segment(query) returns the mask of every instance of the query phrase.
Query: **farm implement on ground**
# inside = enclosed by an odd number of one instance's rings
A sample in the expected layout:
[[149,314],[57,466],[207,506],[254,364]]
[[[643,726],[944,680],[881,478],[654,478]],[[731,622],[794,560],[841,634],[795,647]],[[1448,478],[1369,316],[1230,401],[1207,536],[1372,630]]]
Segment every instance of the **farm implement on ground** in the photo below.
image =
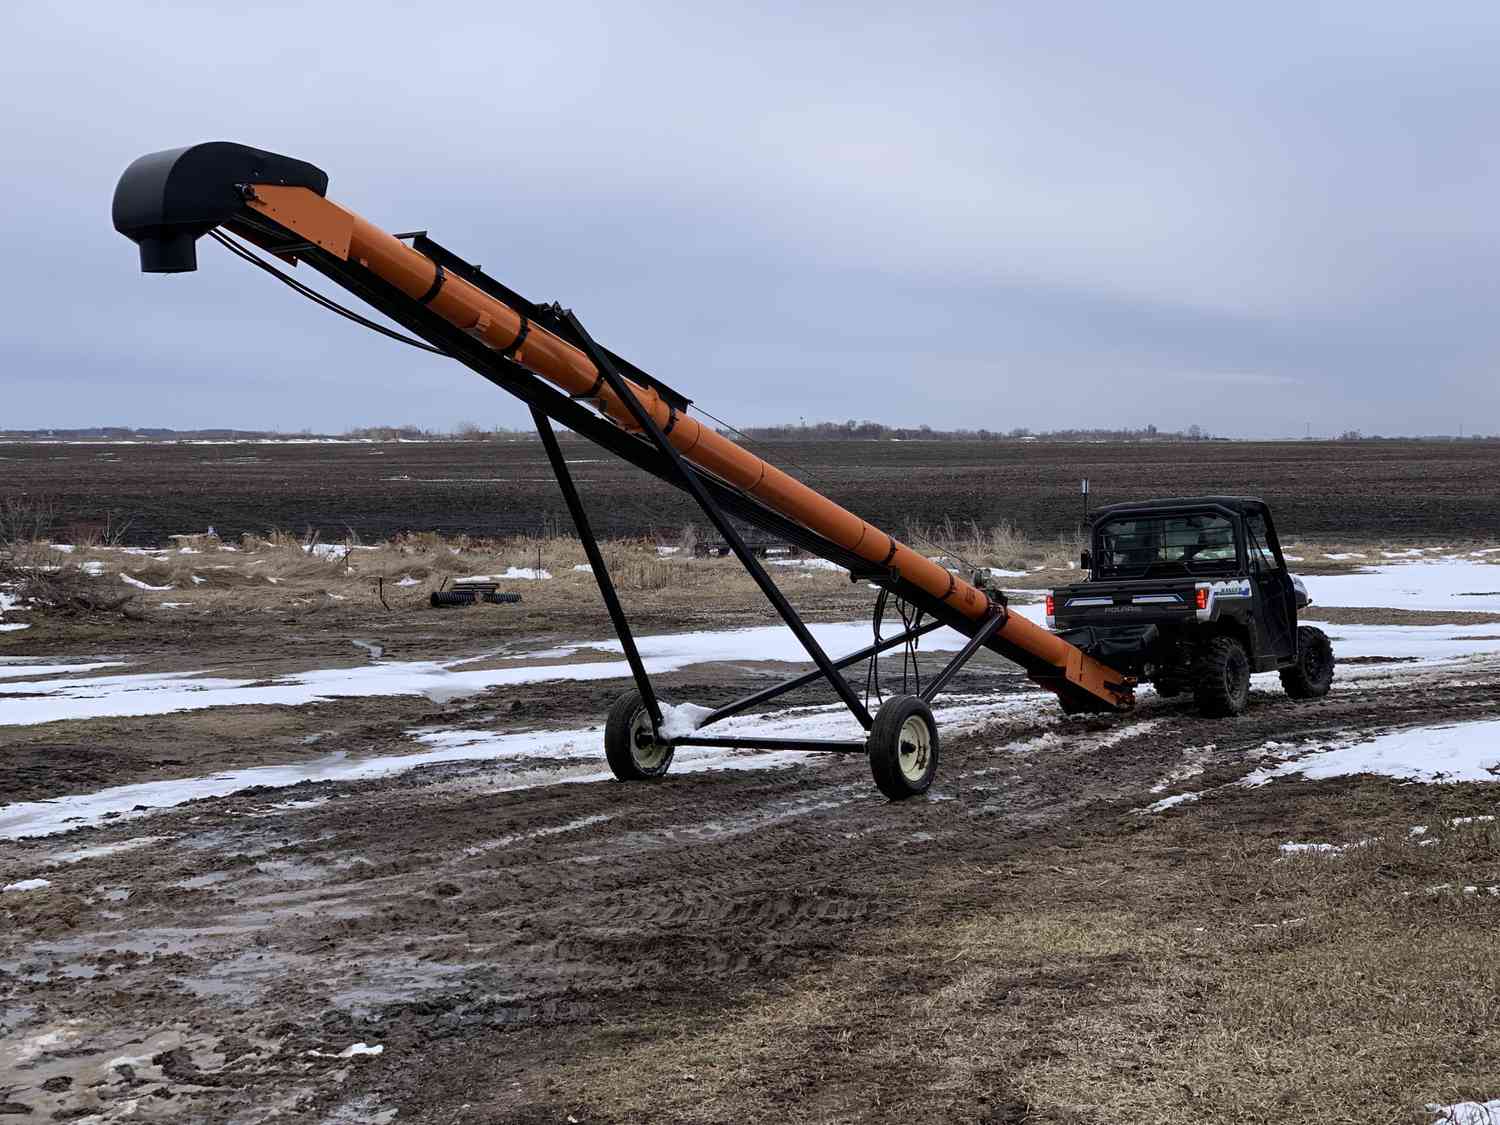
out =
[[[927,790],[938,768],[939,742],[930,703],[981,648],[999,653],[1021,666],[1032,680],[1057,694],[1068,711],[1121,711],[1132,707],[1135,679],[1009,609],[1003,594],[951,572],[700,422],[689,399],[595,341],[571,309],[531,302],[429,238],[426,232],[391,235],[326,197],[328,176],[307,162],[233,143],[215,142],[144,155],[125,171],[114,194],[113,225],[138,244],[144,273],[175,273],[196,270],[196,242],[207,235],[317,302],[380,332],[455,359],[528,404],[636,683],[608,715],[604,745],[613,774],[628,781],[665,775],[677,746],[739,747],[867,754],[876,784],[897,800]],[[807,652],[815,670],[720,706],[687,733],[668,733],[662,710],[554,430],[554,421],[689,494]],[[851,654],[830,657],[771,578],[737,525],[747,526],[847,568],[853,578],[879,587],[876,641]],[[713,723],[823,679],[867,734],[857,741],[712,735]],[[890,696],[873,712],[840,671],[944,626],[960,631],[968,640],[919,693]],[[342,286],[420,339],[411,339],[358,316],[286,274],[243,244],[248,242],[287,264],[303,263]],[[915,611],[891,637],[879,636],[878,613],[892,596]]]

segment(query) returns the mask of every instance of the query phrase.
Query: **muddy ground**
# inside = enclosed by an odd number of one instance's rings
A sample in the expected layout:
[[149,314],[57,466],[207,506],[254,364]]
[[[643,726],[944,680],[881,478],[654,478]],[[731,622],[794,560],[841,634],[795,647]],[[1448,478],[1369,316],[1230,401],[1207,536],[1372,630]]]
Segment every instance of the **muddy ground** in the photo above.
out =
[[[1500,493],[1475,484],[1500,478],[1500,442],[1342,442],[1099,444],[992,442],[776,443],[763,455],[877,525],[899,532],[911,523],[1015,523],[1041,539],[1073,531],[1080,514],[1079,478],[1089,477],[1094,505],[1153,496],[1216,493],[1261,495],[1272,502],[1280,527],[1299,536],[1401,539],[1484,536],[1500,522]],[[227,540],[277,527],[300,535],[312,527],[327,541],[342,541],[350,530],[369,543],[409,530],[488,536],[545,533],[570,523],[544,457],[536,443],[435,442],[366,444],[0,444],[2,490],[52,498],[59,517],[58,539],[81,540],[102,529],[126,528],[124,542],[156,545],[172,534],[215,527]],[[686,522],[705,522],[680,494],[580,440],[567,446],[574,473],[601,535],[676,534]]]
[[[1221,789],[1253,768],[1266,745],[1500,714],[1500,662],[1484,657],[1418,668],[1371,658],[1326,701],[1297,704],[1260,679],[1246,717],[1214,722],[1148,694],[1131,717],[1066,719],[1003,660],[982,658],[952,684],[952,706],[1001,705],[947,725],[940,780],[929,798],[891,805],[872,788],[863,759],[826,757],[788,766],[674,774],[658,785],[602,781],[602,761],[532,760],[524,776],[492,759],[437,764],[374,780],[313,781],[131,813],[73,833],[0,843],[0,884],[45,877],[53,885],[0,900],[0,1115],[19,1121],[392,1122],[1413,1120],[1424,1098],[1460,1096],[1500,1066],[1481,994],[1500,982],[1490,895],[1415,917],[1404,904],[1441,880],[1500,884],[1500,843],[1490,834],[1440,854],[1462,872],[1427,871],[1440,849],[1373,859],[1337,908],[1301,904],[1322,875],[1285,885],[1276,845],[1291,838],[1404,837],[1410,824],[1495,811],[1486,786],[1403,786],[1381,780]],[[343,752],[361,758],[410,752],[420,729],[547,730],[595,725],[623,681],[527,683],[439,704],[407,695],[0,728],[0,783],[11,802]],[[379,643],[386,658],[423,659],[608,636],[604,615],[585,602],[568,612],[380,610],[340,603],[315,613],[234,614],[36,622],[30,651],[136,660],[131,672],[215,669],[250,678],[374,659],[354,641]],[[1443,951],[1445,985],[1391,1002],[1394,940],[1354,948],[1332,922],[1282,931],[1297,914],[1343,917],[1356,906],[1412,944]],[[660,678],[667,696],[715,704],[786,673],[788,667],[745,660],[693,666]],[[1313,958],[1334,955],[1360,998],[1327,1036],[1308,1023],[1306,979],[1339,976]],[[847,619],[868,593],[831,583],[804,601],[815,618]],[[1328,1058],[1359,1049],[1360,1068],[1297,1062],[1294,1041],[1311,1035]],[[763,621],[749,604],[728,596],[701,628]],[[671,621],[670,591],[644,598],[643,630]],[[1192,790],[1209,796],[1157,815],[1138,811],[1166,794]],[[1397,614],[1354,610],[1347,620],[1398,622]]]

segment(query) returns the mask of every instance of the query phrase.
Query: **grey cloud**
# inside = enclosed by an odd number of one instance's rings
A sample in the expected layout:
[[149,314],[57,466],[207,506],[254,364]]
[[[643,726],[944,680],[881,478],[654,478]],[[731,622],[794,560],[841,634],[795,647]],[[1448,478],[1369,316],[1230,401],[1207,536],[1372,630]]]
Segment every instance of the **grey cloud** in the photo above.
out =
[[[0,427],[99,423],[339,428],[373,420],[525,422],[519,407],[460,368],[386,343],[300,303],[208,245],[196,276],[148,279],[107,223],[108,198],[120,169],[141,152],[204,139],[239,139],[313,160],[331,172],[333,196],[390,228],[424,227],[524,292],[573,305],[603,340],[736,422],[859,416],[947,425],[1191,425],[1234,434],[1366,431],[1500,430],[1495,303],[1500,10],[1474,2],[1429,9],[1362,4],[1056,6],[932,5],[918,13],[875,6],[553,4],[544,9],[461,3],[280,5],[103,3],[9,6],[0,21],[10,52],[0,91],[13,109],[0,123],[11,231],[0,353],[8,396]],[[66,277],[66,301],[37,279]]]

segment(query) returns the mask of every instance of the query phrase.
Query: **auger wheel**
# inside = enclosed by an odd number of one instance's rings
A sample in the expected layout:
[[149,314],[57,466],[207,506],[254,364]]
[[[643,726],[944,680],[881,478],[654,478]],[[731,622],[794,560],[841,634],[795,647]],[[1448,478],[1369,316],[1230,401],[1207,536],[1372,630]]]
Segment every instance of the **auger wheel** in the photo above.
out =
[[621,781],[655,780],[665,776],[670,766],[674,752],[674,746],[655,739],[649,714],[639,691],[632,690],[619,697],[610,710],[605,728],[605,746],[607,761],[614,776]]
[[925,793],[935,779],[939,762],[939,739],[932,713],[926,702],[914,695],[902,695],[889,698],[877,711],[867,742],[871,771],[877,787],[891,800],[900,800]]

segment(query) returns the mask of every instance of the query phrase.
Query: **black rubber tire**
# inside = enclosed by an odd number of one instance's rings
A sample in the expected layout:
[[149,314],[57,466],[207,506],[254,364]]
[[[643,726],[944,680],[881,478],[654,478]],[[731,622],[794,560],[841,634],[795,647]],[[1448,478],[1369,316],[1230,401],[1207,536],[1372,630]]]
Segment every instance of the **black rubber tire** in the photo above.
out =
[[[936,775],[939,761],[939,743],[936,725],[929,707],[920,697],[909,695],[892,696],[877,711],[867,742],[871,770],[876,785],[890,800],[901,800],[927,792]],[[907,762],[902,761],[903,735],[913,721],[925,725],[925,747],[918,742],[908,742]]]
[[1249,658],[1241,642],[1230,636],[1217,636],[1208,641],[1195,663],[1193,688],[1196,704],[1202,715],[1209,717],[1227,717],[1242,714],[1248,703],[1250,672]]
[[1303,625],[1297,629],[1297,650],[1296,663],[1280,671],[1280,678],[1287,695],[1295,699],[1312,699],[1327,696],[1334,675],[1335,659],[1330,640],[1321,629]]
[[1159,697],[1170,698],[1181,695],[1189,690],[1190,684],[1186,679],[1175,676],[1168,676],[1152,681],[1152,685]]
[[664,751],[654,745],[642,746],[639,741],[644,725],[644,733],[650,735],[651,727],[640,692],[632,689],[619,697],[611,708],[605,726],[605,753],[612,773],[620,781],[648,781],[660,779],[668,772],[675,749],[669,745]]

